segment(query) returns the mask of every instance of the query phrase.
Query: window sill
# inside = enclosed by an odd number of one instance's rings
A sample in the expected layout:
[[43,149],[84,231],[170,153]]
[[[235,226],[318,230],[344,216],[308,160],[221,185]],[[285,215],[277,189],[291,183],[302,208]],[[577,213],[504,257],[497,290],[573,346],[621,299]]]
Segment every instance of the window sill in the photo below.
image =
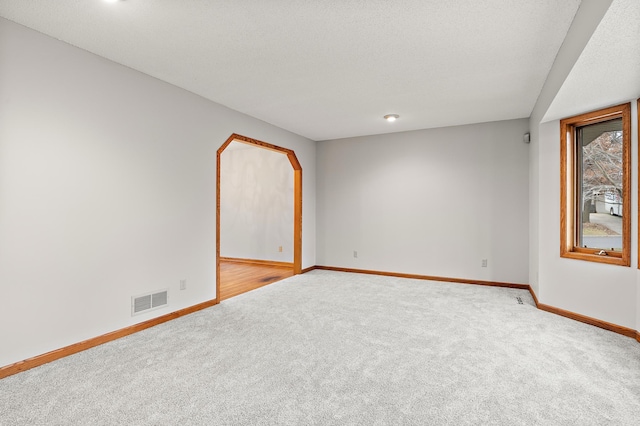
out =
[[613,253],[609,252],[609,254],[605,256],[592,253],[585,253],[573,251],[561,251],[561,257],[579,260],[622,266],[630,266],[630,257],[624,253]]

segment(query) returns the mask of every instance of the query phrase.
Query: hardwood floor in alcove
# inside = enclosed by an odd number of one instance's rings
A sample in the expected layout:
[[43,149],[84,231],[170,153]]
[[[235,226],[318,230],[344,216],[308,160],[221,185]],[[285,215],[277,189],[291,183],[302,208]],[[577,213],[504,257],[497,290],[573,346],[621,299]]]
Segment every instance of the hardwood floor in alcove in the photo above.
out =
[[271,284],[294,275],[292,267],[273,266],[234,262],[222,260],[220,262],[220,302],[246,292]]

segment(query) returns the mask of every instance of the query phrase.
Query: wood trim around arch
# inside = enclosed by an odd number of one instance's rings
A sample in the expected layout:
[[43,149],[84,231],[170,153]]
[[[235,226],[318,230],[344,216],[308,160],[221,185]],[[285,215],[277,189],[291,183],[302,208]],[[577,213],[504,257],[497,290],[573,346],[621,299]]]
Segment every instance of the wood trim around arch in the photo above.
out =
[[294,205],[293,244],[293,265],[294,275],[302,273],[302,168],[293,150],[281,147],[265,142],[234,133],[225,141],[217,151],[216,160],[216,300],[219,304],[220,298],[220,208],[220,175],[221,155],[231,142],[235,141],[280,153],[286,155],[294,171]]

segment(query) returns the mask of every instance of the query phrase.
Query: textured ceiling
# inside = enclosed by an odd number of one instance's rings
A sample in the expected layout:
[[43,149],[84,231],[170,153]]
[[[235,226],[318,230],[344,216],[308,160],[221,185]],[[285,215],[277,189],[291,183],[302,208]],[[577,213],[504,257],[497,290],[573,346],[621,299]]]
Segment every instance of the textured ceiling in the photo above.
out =
[[640,0],[614,0],[553,101],[545,116],[544,121],[559,119],[622,103],[629,100],[631,92],[635,96],[640,96]]
[[[581,0],[326,0],[322,1],[264,0],[127,0],[112,4],[99,0],[1,0],[1,16],[200,95],[208,99],[312,139],[320,140],[525,117],[529,117],[549,70]],[[391,125],[381,118],[388,113],[400,114],[400,119]]]

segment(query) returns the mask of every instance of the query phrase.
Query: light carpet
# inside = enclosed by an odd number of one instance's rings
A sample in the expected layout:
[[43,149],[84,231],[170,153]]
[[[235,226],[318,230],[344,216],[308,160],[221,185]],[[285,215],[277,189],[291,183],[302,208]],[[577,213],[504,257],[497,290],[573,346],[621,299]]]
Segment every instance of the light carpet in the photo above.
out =
[[0,380],[0,425],[19,425],[638,425],[640,416],[640,346],[635,340],[536,309],[528,291],[324,271],[312,271],[225,301],[219,305],[8,378]]

